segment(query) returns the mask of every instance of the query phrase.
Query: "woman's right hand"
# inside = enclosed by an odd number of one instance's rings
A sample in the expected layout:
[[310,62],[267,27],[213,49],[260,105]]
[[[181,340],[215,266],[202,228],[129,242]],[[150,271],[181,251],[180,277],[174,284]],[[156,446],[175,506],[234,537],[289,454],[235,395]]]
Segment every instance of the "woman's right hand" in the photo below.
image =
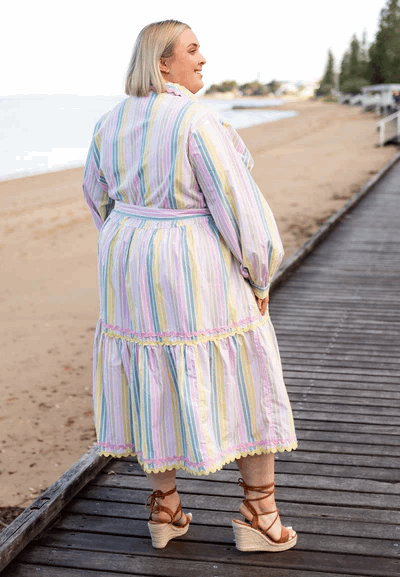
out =
[[268,295],[263,299],[258,298],[255,294],[256,301],[260,312],[262,316],[264,316],[267,309],[267,307],[269,300],[269,295]]

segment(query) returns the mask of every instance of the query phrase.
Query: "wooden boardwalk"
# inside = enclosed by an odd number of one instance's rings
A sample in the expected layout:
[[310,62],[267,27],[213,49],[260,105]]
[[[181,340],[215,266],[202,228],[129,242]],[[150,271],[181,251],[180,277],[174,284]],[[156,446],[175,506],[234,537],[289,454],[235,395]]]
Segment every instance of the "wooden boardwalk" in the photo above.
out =
[[273,292],[270,308],[282,356],[285,379],[294,412],[299,449],[290,453],[278,453],[276,460],[276,498],[283,522],[293,526],[299,534],[297,547],[284,553],[241,553],[234,546],[231,519],[237,516],[243,493],[237,482],[240,475],[235,463],[210,476],[197,477],[178,471],[178,486],[184,509],[193,513],[193,522],[185,537],[171,541],[163,551],[152,548],[147,526],[148,511],[143,505],[151,490],[139,465],[134,458],[114,459],[64,507],[55,523],[26,547],[3,571],[4,577],[21,577],[37,575],[44,577],[109,577],[118,575],[216,577],[307,577],[360,576],[394,577],[400,574],[400,307],[400,162],[396,162],[372,190],[285,282]]

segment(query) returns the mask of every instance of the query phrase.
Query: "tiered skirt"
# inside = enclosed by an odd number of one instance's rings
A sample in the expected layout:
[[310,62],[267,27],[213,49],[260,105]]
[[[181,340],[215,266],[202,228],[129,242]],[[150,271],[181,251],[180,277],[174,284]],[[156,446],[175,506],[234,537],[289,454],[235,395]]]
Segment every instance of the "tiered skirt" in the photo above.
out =
[[127,205],[118,202],[100,231],[98,243],[100,314],[94,339],[93,378],[94,418],[99,454],[117,457],[135,455],[145,472],[158,472],[173,469],[183,469],[195,475],[206,475],[220,469],[226,464],[242,456],[295,449],[297,444],[291,408],[283,378],[278,345],[268,309],[264,317],[260,314],[252,288],[240,271],[240,264],[230,252],[207,209],[165,209]]

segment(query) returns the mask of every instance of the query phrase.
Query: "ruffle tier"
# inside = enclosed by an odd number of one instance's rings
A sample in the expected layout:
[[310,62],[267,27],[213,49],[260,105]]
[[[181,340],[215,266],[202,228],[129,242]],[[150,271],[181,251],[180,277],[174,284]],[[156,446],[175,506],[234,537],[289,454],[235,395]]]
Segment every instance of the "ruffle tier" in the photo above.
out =
[[136,456],[145,472],[160,472],[173,469],[181,469],[195,475],[207,475],[221,469],[226,464],[246,455],[291,451],[298,447],[289,399],[283,379],[279,353],[275,332],[267,311],[265,317],[247,318],[233,326],[220,328],[212,334],[140,334],[98,321],[95,334],[93,388],[94,416],[99,454],[112,457]]

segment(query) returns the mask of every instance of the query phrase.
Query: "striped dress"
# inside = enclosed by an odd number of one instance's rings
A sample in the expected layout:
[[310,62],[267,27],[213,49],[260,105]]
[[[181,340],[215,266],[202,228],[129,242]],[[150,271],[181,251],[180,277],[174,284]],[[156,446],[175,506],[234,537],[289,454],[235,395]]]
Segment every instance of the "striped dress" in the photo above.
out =
[[175,467],[199,476],[214,472],[240,456],[296,449],[297,445],[292,413],[282,374],[279,350],[268,310],[262,317],[255,298],[267,296],[272,278],[283,259],[283,248],[272,212],[250,173],[254,161],[237,132],[183,86],[168,81],[166,92],[158,94],[152,89],[146,97],[127,97],[97,122],[85,166],[83,191],[98,230],[98,273],[100,312],[94,340],[93,373],[94,418],[99,454],[117,456],[136,455],[145,472],[161,472]]

